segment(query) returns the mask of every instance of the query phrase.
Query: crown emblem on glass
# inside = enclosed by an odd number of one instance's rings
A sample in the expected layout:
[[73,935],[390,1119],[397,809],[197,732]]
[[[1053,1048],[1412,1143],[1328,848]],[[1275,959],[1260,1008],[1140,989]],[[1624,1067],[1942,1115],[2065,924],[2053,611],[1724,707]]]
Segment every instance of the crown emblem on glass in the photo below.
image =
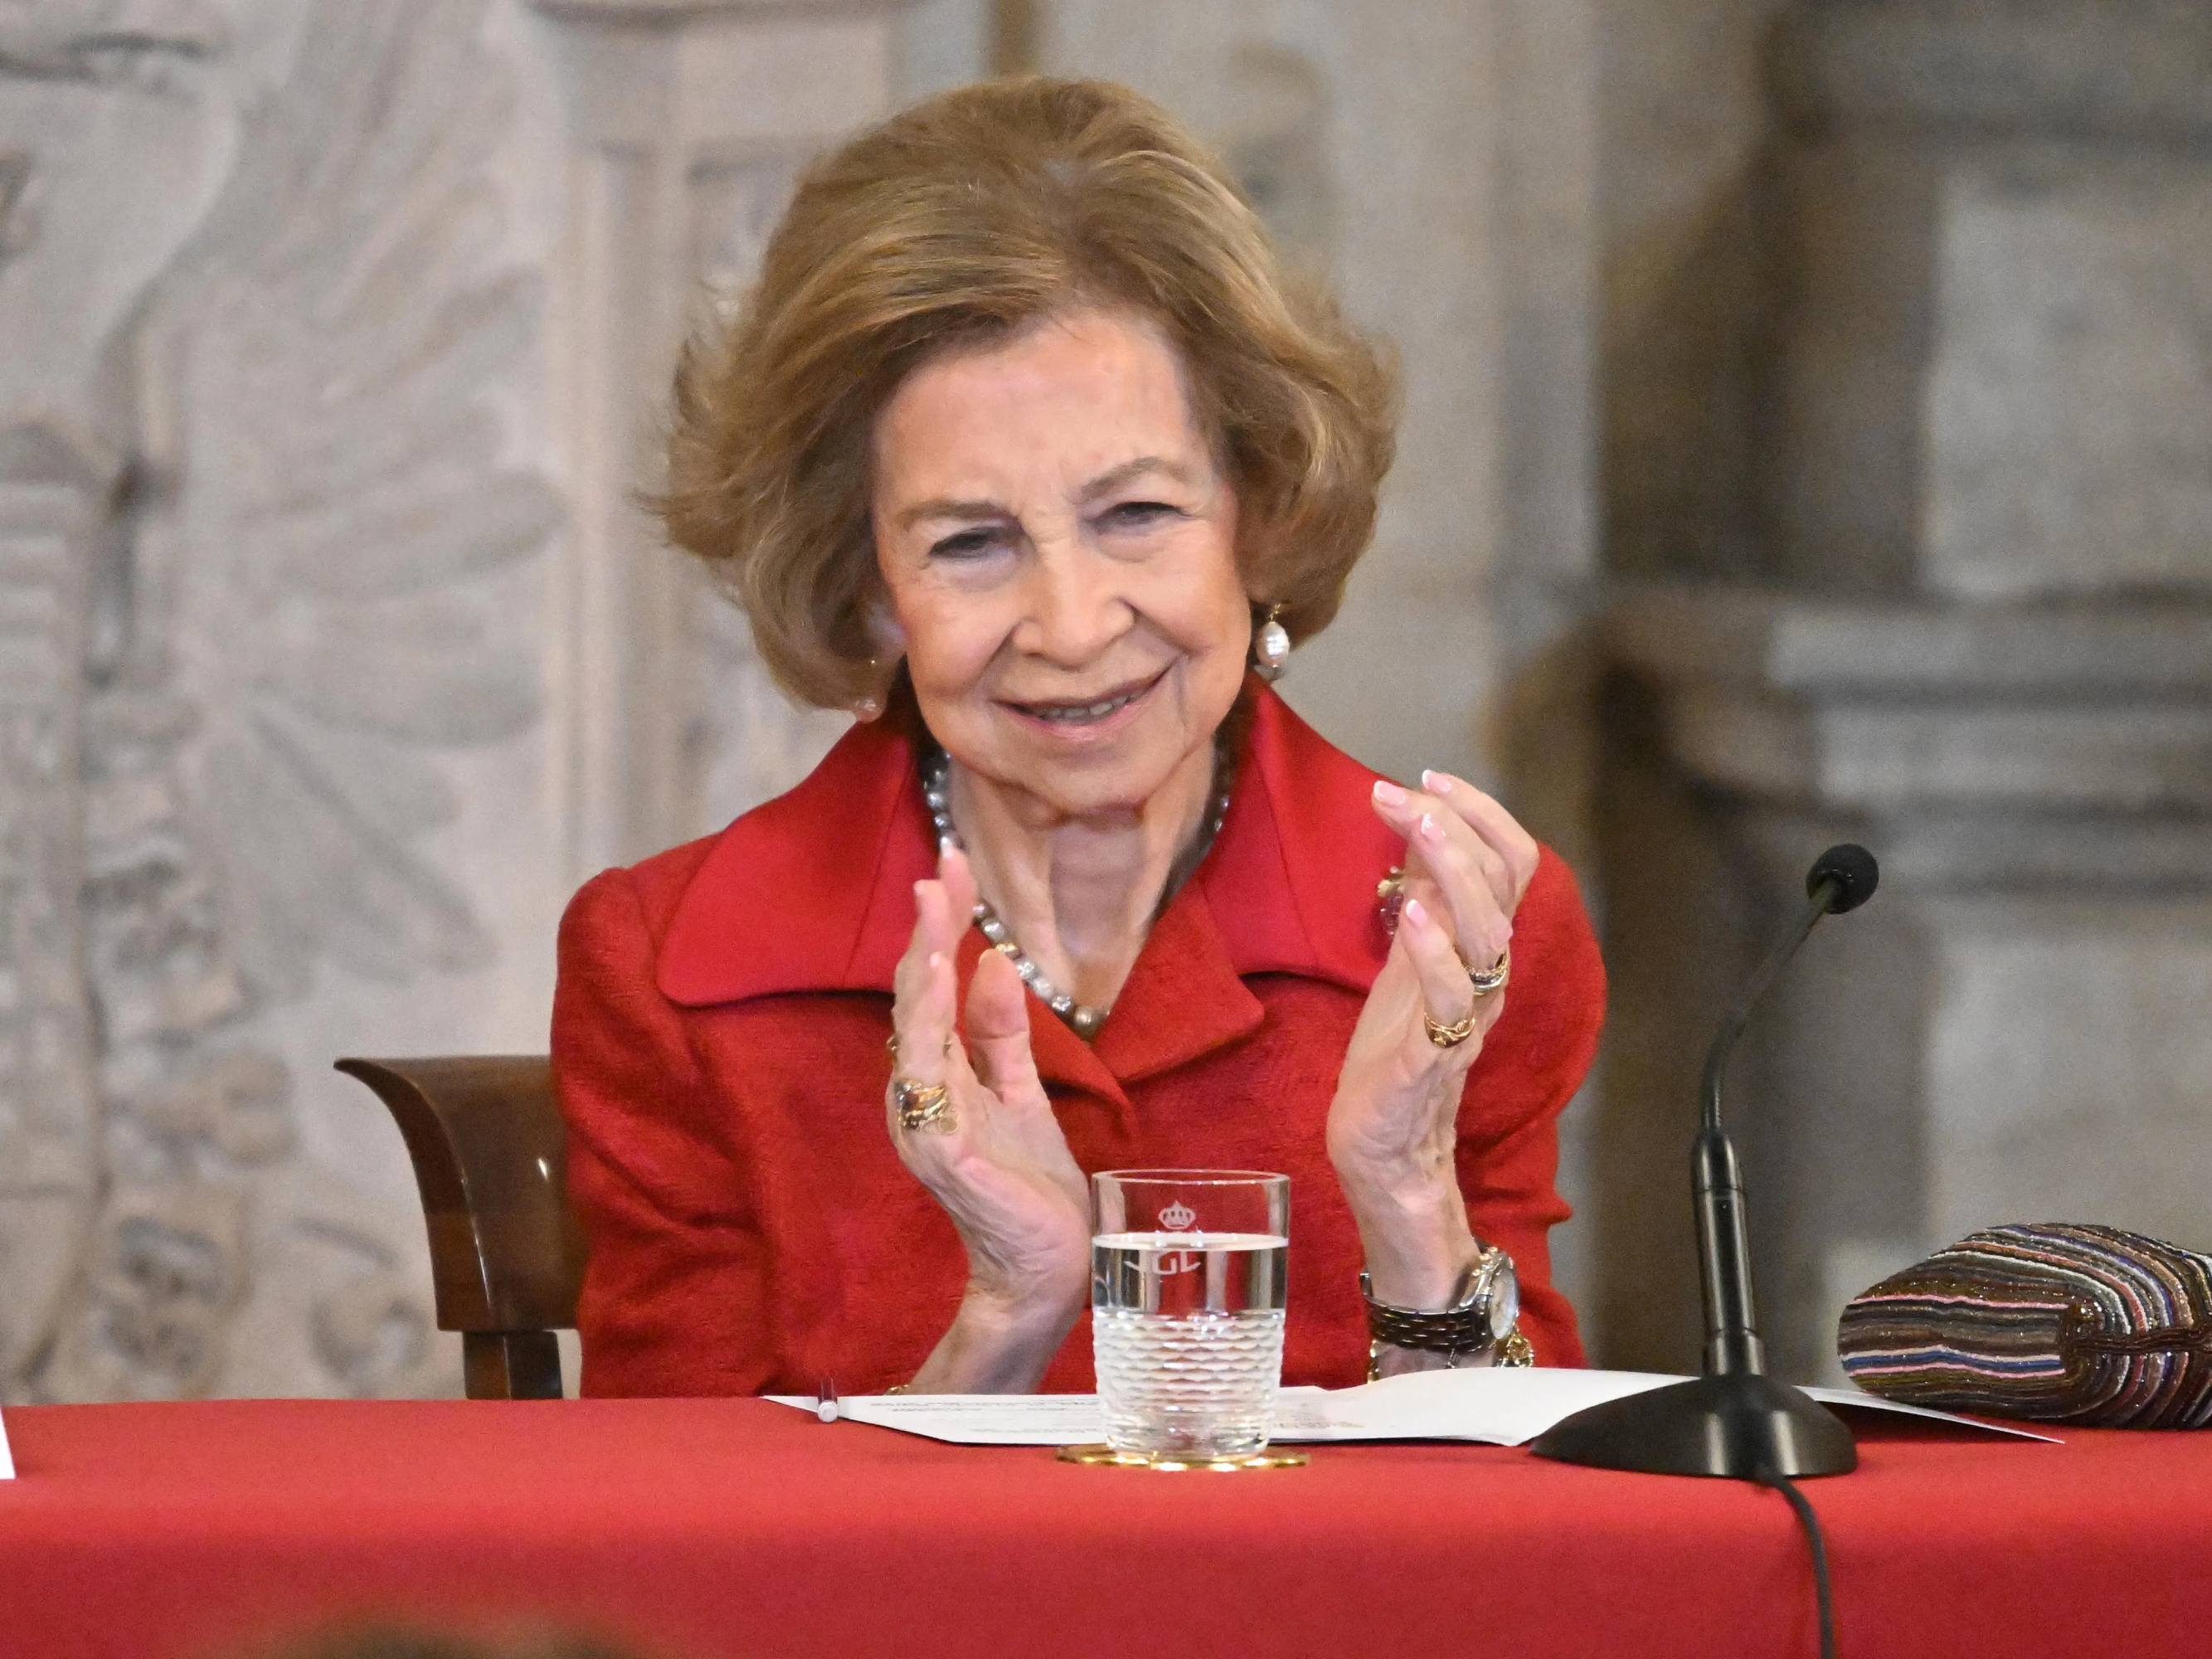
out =
[[1164,1229],[1170,1232],[1182,1232],[1188,1230],[1195,1219],[1195,1212],[1178,1200],[1158,1211],[1158,1219]]

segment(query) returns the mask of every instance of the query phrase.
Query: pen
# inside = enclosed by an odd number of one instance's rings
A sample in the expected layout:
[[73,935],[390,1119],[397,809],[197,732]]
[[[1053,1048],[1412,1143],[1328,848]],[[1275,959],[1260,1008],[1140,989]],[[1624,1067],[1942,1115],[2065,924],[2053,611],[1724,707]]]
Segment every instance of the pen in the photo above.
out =
[[834,1381],[826,1378],[818,1384],[816,1413],[819,1420],[826,1424],[836,1421],[840,1414],[840,1404]]

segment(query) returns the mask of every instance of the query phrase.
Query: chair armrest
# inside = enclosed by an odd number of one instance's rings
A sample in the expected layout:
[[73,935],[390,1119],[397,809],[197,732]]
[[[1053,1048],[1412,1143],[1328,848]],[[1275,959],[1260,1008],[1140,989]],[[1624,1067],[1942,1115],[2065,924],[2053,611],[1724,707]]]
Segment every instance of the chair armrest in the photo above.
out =
[[433,1265],[435,1307],[440,1328],[462,1332],[528,1332],[573,1328],[585,1260],[585,1238],[567,1202],[563,1128],[545,1056],[471,1056],[435,1058],[339,1060],[336,1068],[362,1081],[385,1102],[407,1146],[422,1201]]

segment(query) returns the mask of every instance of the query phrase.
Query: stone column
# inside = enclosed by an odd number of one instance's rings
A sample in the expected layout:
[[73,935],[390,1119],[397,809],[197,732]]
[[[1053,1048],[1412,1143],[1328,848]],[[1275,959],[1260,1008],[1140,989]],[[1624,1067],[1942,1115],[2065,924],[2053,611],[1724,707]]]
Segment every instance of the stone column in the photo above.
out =
[[[1686,1364],[1693,1356],[1684,1173],[1696,1065],[1714,1003],[1784,913],[1807,862],[1832,837],[1862,839],[1884,860],[1880,897],[1817,936],[1735,1088],[1776,1370],[1802,1376],[1830,1365],[1838,1306],[1871,1280],[1980,1225],[2054,1218],[2118,1223],[2206,1249],[2212,1240],[2212,19],[2195,7],[2061,3],[1998,9],[1922,0],[1833,0],[1799,8],[1777,40],[1776,367],[1756,465],[1766,588],[1652,591],[1621,604],[1610,623],[1618,690],[1607,819],[1620,999],[1608,1123],[1613,1363]],[[1657,1279],[1624,1264],[1646,1237],[1674,1253]]]
[[678,344],[707,315],[698,304],[702,278],[729,301],[746,283],[800,164],[816,150],[886,112],[893,94],[895,0],[875,4],[777,3],[773,0],[538,0],[557,39],[571,147],[568,227],[556,272],[551,398],[561,425],[575,524],[557,576],[554,684],[566,870],[571,882],[708,830],[803,774],[834,727],[787,708],[757,671],[740,625],[660,538],[638,499],[653,483]]

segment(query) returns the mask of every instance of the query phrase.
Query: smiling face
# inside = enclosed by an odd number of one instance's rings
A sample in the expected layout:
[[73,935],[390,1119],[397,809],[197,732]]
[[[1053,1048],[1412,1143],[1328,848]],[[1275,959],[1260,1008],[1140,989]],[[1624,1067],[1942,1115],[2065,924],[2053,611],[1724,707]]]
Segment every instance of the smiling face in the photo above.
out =
[[1085,309],[1048,319],[987,349],[953,352],[909,374],[878,416],[874,432],[872,508],[878,561],[922,715],[949,755],[978,777],[1025,792],[1059,816],[1134,811],[1184,769],[1199,764],[1237,697],[1249,649],[1252,613],[1237,566],[1237,501],[1191,410],[1177,355],[1155,327],[1122,314]]

